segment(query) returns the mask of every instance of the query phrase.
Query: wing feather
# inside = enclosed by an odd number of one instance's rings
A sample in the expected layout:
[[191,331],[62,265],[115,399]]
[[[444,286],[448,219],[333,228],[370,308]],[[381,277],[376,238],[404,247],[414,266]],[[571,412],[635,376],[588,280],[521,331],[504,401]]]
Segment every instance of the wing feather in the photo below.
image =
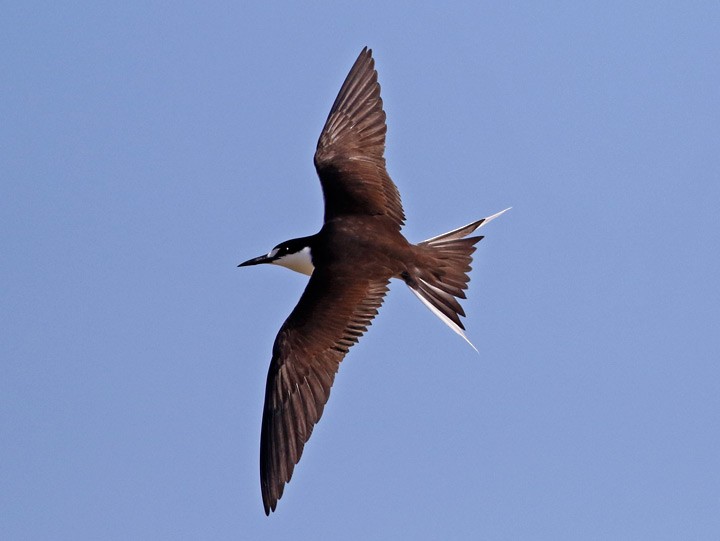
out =
[[388,280],[374,280],[354,281],[335,270],[328,272],[316,268],[298,304],[281,328],[275,341],[272,359],[267,379],[261,434],[260,467],[262,496],[266,514],[275,509],[285,485],[289,481],[315,425],[321,417],[340,363],[349,349],[367,329],[381,304],[388,287]]
[[314,160],[325,198],[325,222],[341,215],[354,214],[386,215],[400,229],[405,219],[399,192],[387,173],[384,155],[386,130],[385,115],[371,49],[365,47],[350,71],[333,105],[318,142]]

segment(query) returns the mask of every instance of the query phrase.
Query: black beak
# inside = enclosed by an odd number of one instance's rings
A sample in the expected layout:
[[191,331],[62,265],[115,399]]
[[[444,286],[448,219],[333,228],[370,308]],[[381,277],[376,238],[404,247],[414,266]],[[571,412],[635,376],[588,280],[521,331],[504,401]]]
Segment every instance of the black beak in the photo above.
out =
[[266,255],[261,256],[257,257],[244,262],[238,265],[238,267],[249,266],[267,263],[271,263],[273,260]]

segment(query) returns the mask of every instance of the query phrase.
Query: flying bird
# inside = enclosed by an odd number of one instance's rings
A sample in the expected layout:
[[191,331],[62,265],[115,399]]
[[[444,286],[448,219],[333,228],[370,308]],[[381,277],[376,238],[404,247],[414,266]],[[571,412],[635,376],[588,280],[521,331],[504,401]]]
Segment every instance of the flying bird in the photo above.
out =
[[398,189],[387,173],[384,159],[386,120],[371,49],[365,47],[357,58],[335,100],[320,136],[314,158],[324,197],[324,222],[318,234],[281,242],[269,252],[238,265],[275,264],[311,276],[297,305],[282,326],[274,342],[267,381],[261,430],[260,459],[261,492],[266,515],[275,510],[315,425],[320,419],[341,361],[367,329],[382,303],[391,278],[400,278],[428,308],[453,330],[467,340],[460,317],[466,315],[457,299],[465,299],[474,245],[484,237],[469,235],[504,211],[413,245],[401,233],[405,218]]

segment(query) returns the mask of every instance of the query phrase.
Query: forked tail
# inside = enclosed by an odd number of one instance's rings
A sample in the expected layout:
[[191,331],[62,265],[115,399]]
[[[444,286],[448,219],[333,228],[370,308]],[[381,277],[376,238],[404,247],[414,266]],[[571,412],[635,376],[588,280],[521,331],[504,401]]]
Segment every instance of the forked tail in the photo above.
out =
[[461,336],[477,351],[464,332],[464,326],[459,317],[465,317],[465,313],[458,300],[466,298],[465,290],[469,281],[468,273],[471,269],[472,255],[476,248],[475,244],[481,240],[483,236],[467,237],[474,231],[510,209],[509,208],[491,216],[451,231],[426,240],[417,245],[421,251],[421,257],[428,262],[428,265],[404,276],[405,281],[415,295],[438,317],[454,331]]

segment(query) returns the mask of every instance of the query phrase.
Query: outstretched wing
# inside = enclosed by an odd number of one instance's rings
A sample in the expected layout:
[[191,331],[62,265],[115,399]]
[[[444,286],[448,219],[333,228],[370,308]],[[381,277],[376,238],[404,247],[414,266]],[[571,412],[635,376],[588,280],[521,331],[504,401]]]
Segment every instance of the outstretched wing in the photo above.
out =
[[384,156],[386,125],[380,90],[371,50],[366,47],[360,54],[348,75],[334,103],[319,139],[314,161],[324,193],[326,222],[337,216],[352,214],[387,215],[400,229],[405,219],[399,192],[387,173]]
[[287,482],[291,479],[295,464],[300,460],[304,446],[321,416],[340,363],[350,348],[367,329],[381,304],[390,280],[368,281],[354,281],[341,272],[316,269],[311,278],[298,304],[283,325],[275,340],[272,359],[268,374],[261,433],[260,466],[262,496],[266,515],[274,510]]

